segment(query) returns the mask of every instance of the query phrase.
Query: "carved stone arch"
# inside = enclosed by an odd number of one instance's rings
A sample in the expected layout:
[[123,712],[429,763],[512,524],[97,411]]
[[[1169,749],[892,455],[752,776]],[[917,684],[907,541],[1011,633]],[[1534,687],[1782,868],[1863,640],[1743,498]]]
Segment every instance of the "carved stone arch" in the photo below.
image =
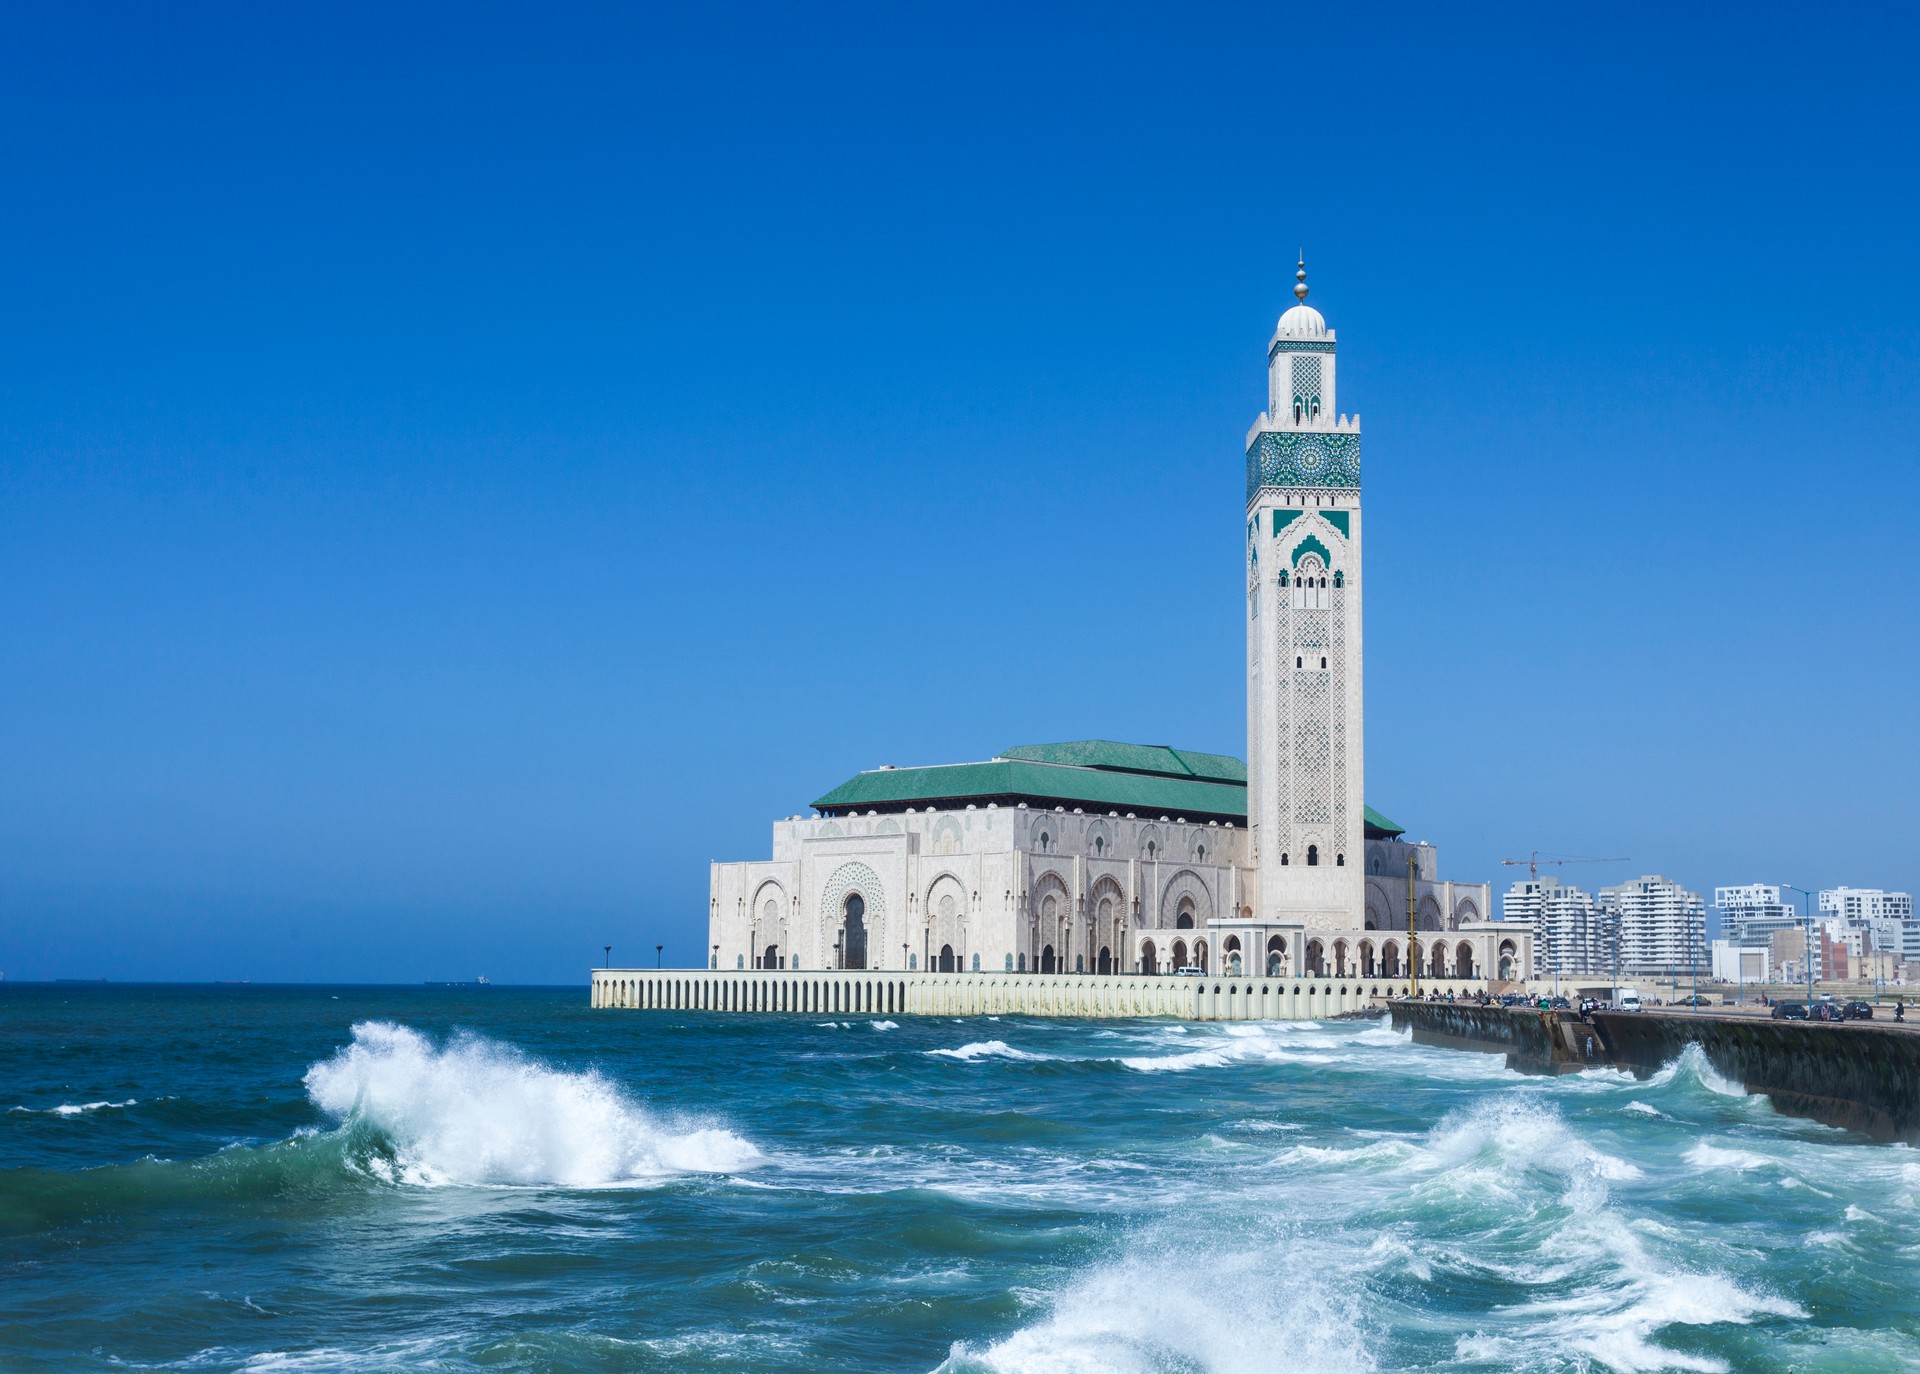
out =
[[1439,902],[1431,891],[1422,895],[1417,905],[1417,929],[1424,931],[1436,931],[1446,929]]
[[1461,925],[1477,922],[1483,919],[1478,910],[1476,902],[1470,898],[1463,898],[1455,904],[1454,925],[1458,929]]
[[1088,910],[1093,937],[1089,947],[1096,950],[1103,946],[1119,948],[1119,932],[1126,922],[1127,904],[1124,889],[1111,875],[1099,878],[1094,884],[1090,894]]
[[1383,883],[1368,881],[1366,885],[1366,905],[1365,928],[1371,930],[1387,930],[1396,928],[1393,900]]
[[926,948],[936,954],[943,946],[951,948],[957,957],[962,957],[973,947],[967,939],[969,906],[965,884],[952,871],[943,871],[928,885],[923,906],[923,916],[927,931]]
[[932,829],[929,840],[931,852],[937,856],[950,856],[960,853],[963,846],[962,829],[959,821],[951,815],[941,816]]
[[878,836],[891,836],[903,833],[901,824],[896,818],[886,817],[879,821],[872,832]]
[[869,957],[878,957],[885,913],[884,891],[877,874],[864,863],[849,860],[838,867],[822,890],[821,907],[821,936],[830,951],[850,947],[847,935],[848,898],[857,895],[861,900],[862,910],[860,923]]
[[1083,840],[1084,851],[1089,857],[1100,858],[1114,858],[1114,844],[1113,827],[1104,819],[1096,818],[1086,824]]
[[829,821],[822,825],[816,834],[815,838],[840,837],[844,832],[844,828],[836,821]]
[[1205,883],[1192,869],[1182,868],[1171,877],[1163,887],[1159,905],[1159,924],[1168,928],[1174,928],[1183,898],[1191,902],[1191,911],[1195,929],[1203,928],[1214,915],[1212,896]]
[[1141,829],[1137,837],[1138,853],[1141,860],[1149,862],[1167,861],[1170,857],[1166,852],[1166,837],[1158,825],[1148,824]]
[[1033,933],[1033,947],[1036,954],[1049,946],[1057,953],[1065,948],[1064,937],[1073,917],[1070,889],[1058,871],[1048,869],[1037,876],[1030,886],[1028,907]]

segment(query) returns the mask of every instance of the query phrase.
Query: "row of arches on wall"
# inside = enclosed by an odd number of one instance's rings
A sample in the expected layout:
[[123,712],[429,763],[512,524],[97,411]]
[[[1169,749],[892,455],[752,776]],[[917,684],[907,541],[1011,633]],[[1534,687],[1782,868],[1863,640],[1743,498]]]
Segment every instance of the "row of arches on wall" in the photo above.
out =
[[907,1005],[907,984],[894,980],[843,980],[827,976],[796,979],[739,979],[726,976],[696,979],[653,976],[613,980],[604,993],[603,1005],[629,1008],[824,1013],[903,1013]]

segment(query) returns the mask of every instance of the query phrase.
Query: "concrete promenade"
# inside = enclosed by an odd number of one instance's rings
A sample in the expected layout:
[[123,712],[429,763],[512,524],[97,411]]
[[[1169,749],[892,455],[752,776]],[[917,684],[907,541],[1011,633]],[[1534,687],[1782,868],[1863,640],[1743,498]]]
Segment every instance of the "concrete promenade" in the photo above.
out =
[[[945,973],[887,971],[817,971],[593,969],[590,1006],[611,1009],[667,1009],[822,1015],[1012,1015],[1095,1018],[1158,1016],[1197,1021],[1321,1019],[1383,1006],[1390,997],[1407,995],[1407,983],[1352,977],[1188,977],[1127,974]],[[1468,997],[1488,988],[1485,980],[1422,978],[1421,985]]]

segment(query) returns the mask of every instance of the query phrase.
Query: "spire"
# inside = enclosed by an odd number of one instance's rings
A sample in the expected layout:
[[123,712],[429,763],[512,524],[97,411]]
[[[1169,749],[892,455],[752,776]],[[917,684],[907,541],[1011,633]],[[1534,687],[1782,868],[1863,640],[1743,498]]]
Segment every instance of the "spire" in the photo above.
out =
[[1303,249],[1300,254],[1296,276],[1296,284],[1292,291],[1299,302],[1304,304],[1309,291],[1306,281],[1306,272],[1304,264],[1304,254]]

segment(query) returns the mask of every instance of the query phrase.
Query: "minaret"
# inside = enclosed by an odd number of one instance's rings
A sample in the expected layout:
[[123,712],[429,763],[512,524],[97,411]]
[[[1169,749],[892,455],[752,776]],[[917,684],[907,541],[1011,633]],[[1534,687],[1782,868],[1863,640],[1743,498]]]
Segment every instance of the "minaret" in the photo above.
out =
[[1336,335],[1309,305],[1303,254],[1294,290],[1298,303],[1283,314],[1269,346],[1269,403],[1247,436],[1248,768],[1252,857],[1258,873],[1257,918],[1323,927],[1360,929],[1365,923],[1364,852],[1360,430],[1358,417],[1336,416]]

